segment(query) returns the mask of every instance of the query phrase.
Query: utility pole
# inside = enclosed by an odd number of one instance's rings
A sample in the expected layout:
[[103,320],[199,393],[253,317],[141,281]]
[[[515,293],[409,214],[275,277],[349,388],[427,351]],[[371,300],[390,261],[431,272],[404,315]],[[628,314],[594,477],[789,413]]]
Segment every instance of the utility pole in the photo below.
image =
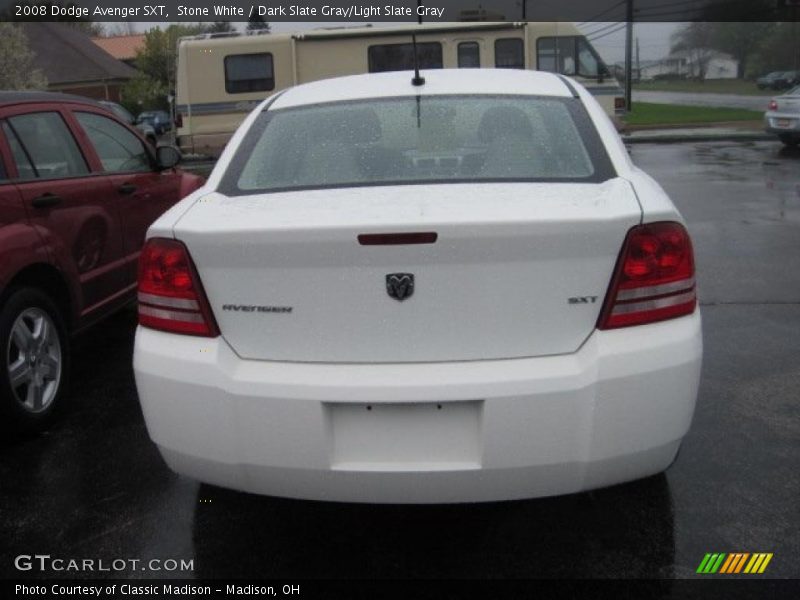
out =
[[636,74],[638,80],[641,76],[640,65],[640,50],[639,39],[636,35],[635,42],[635,56]]
[[627,0],[626,15],[626,32],[625,55],[625,102],[626,110],[630,111],[632,107],[632,54],[633,32],[633,17],[634,13],[633,0]]

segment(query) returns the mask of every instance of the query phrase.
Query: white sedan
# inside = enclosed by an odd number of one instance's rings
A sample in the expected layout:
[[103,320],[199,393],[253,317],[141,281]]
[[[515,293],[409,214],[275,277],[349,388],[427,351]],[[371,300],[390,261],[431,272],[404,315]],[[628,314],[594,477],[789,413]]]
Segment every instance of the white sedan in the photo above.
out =
[[409,71],[355,76],[304,84],[268,98],[241,124],[205,185],[153,224],[140,260],[139,319],[134,359],[137,387],[150,436],[174,471],[220,486],[269,495],[334,501],[417,503],[492,501],[571,493],[646,477],[670,466],[692,421],[701,366],[702,343],[692,246],[680,214],[659,185],[633,165],[610,120],[583,86],[556,75],[525,70],[428,70],[415,85]]
[[797,146],[800,142],[800,85],[780,95],[771,99],[764,117],[765,131],[776,134],[783,143],[788,146]]

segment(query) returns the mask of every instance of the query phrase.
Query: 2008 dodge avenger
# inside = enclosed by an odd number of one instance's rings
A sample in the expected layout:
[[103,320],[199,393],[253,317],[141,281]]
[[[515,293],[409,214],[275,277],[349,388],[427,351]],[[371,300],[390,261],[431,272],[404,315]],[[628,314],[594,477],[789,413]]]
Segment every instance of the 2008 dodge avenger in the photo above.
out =
[[268,495],[338,501],[416,503],[491,501],[571,493],[640,478],[663,471],[673,462],[693,417],[702,357],[701,318],[697,307],[693,250],[683,219],[659,185],[633,165],[611,122],[586,89],[568,78],[536,71],[476,70],[428,70],[422,79],[406,71],[348,77],[300,85],[265,100],[240,126],[205,185],[170,210],[150,228],[138,271],[139,320],[134,359],[137,386],[149,432],[171,469],[213,484]]

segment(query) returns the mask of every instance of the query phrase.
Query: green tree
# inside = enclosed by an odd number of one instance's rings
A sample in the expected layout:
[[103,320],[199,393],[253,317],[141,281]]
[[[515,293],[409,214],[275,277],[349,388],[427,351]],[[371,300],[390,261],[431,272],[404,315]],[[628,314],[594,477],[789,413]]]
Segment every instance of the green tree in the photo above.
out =
[[767,39],[772,36],[778,24],[770,22],[720,22],[715,24],[712,36],[713,48],[731,55],[738,61],[738,67],[737,78],[745,77],[751,59],[759,50]]
[[271,33],[271,27],[270,23],[265,21],[262,17],[255,13],[251,16],[248,22],[247,29],[248,32],[262,32]]
[[709,63],[713,55],[713,38],[716,23],[707,22],[692,22],[673,33],[671,37],[672,53],[684,52],[691,65],[691,76],[701,81],[705,80]]
[[181,37],[195,35],[203,31],[203,25],[170,25],[166,29],[154,28],[146,33],[144,45],[137,54],[135,61],[136,66],[140,72],[124,86],[122,93],[124,105],[135,114],[146,109],[165,109],[169,106],[166,97],[175,87],[177,63],[177,49],[178,41]]
[[30,49],[27,37],[19,27],[11,23],[0,22],[0,89],[17,90],[46,89],[47,85],[47,80],[42,71],[34,67],[35,53]]
[[205,25],[204,31],[208,33],[231,33],[236,31],[235,27],[233,26],[231,22],[225,21],[217,21],[215,22],[211,22]]
[[753,57],[751,63],[751,74],[758,75],[777,70],[783,70],[800,69],[800,23],[792,22],[783,22],[775,24],[774,29],[768,37],[764,39],[758,50]]

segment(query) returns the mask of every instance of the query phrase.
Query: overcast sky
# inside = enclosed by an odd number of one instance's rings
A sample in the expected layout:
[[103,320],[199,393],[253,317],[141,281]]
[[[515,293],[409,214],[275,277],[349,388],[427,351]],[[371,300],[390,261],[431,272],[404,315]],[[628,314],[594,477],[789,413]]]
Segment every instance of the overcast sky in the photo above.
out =
[[[598,22],[577,25],[587,36],[606,62],[610,64],[624,60],[625,42],[625,23],[607,23]],[[669,53],[670,43],[670,35],[682,24],[676,23],[637,23],[634,27],[634,39],[639,38],[640,60],[653,60],[663,58]],[[320,27],[365,25],[364,23],[322,22],[271,22],[273,32],[286,32],[303,31]],[[133,24],[137,31],[143,31],[160,24],[140,22]],[[116,23],[105,23],[109,32],[115,32]],[[375,23],[373,27],[390,26],[394,23]],[[241,28],[245,27],[244,23],[236,24]]]

